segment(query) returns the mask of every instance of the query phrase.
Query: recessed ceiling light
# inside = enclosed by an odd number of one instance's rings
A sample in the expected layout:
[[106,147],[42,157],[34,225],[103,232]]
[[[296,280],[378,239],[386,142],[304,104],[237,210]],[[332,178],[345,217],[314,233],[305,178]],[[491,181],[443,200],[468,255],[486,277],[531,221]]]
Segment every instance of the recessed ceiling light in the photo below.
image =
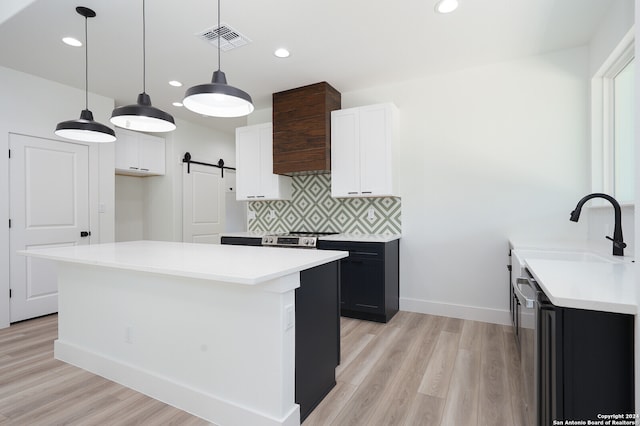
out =
[[75,38],[71,37],[63,37],[62,40],[64,43],[70,46],[75,47],[80,47],[82,46],[82,42]]
[[178,107],[183,107],[183,104],[180,102],[173,102],[172,105]]
[[283,48],[278,48],[274,53],[274,55],[280,58],[286,58],[290,56],[290,52],[287,49]]
[[181,82],[174,80],[170,81],[169,80],[169,84],[172,86],[177,87],[181,87],[183,84]]
[[444,14],[452,12],[457,9],[458,5],[458,0],[441,0],[436,3],[435,10],[439,13]]

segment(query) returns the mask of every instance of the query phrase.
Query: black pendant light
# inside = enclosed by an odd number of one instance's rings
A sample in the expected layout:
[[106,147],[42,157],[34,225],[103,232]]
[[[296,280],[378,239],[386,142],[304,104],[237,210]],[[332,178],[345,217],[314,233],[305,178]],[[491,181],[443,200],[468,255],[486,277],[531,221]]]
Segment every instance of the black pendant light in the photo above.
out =
[[225,73],[220,70],[220,0],[218,0],[218,70],[214,72],[211,83],[194,86],[188,89],[185,94],[183,104],[187,109],[200,114],[217,117],[238,117],[250,114],[254,109],[250,95],[242,90],[227,84]]
[[166,132],[175,130],[176,126],[173,117],[169,114],[159,109],[152,106],[150,97],[146,92],[146,47],[145,0],[142,3],[143,29],[143,92],[138,95],[136,104],[119,107],[114,109],[110,121],[116,126],[136,131],[151,132]]
[[82,6],[76,8],[76,12],[85,17],[85,109],[81,111],[80,118],[76,120],[65,121],[57,124],[55,132],[56,135],[67,139],[86,142],[112,142],[116,140],[115,131],[107,126],[93,120],[93,114],[88,108],[88,39],[87,24],[88,18],[96,17],[96,13],[91,9]]

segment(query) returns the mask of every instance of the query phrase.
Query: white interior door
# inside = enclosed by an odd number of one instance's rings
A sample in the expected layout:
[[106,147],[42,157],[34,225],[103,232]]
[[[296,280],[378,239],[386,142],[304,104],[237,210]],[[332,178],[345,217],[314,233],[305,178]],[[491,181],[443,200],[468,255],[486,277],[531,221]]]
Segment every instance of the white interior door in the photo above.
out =
[[10,309],[11,322],[17,321],[57,312],[57,279],[54,262],[20,256],[15,251],[30,248],[66,246],[89,243],[89,237],[81,237],[81,231],[89,231],[89,146],[21,135],[10,134],[9,146],[11,151],[10,168],[10,285],[11,290]]
[[220,244],[220,234],[224,231],[225,221],[225,188],[220,168],[191,164],[189,173],[187,164],[183,164],[183,242]]

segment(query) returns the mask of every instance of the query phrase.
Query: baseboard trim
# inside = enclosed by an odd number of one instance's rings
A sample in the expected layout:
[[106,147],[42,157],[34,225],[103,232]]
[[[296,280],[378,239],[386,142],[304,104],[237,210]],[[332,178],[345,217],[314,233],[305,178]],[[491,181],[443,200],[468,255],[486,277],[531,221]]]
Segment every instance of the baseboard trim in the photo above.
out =
[[146,371],[138,367],[121,362],[70,343],[58,340],[54,341],[54,354],[55,358],[135,390],[153,398],[216,424],[223,425],[239,424],[246,425],[273,426],[292,426],[300,424],[299,404],[294,407],[283,419],[277,419],[256,411],[222,399],[194,388],[189,387],[153,372]]
[[400,298],[399,303],[400,310],[419,313],[442,316],[485,322],[504,325],[511,325],[510,314],[508,310],[503,310],[471,306],[429,301],[420,299],[408,298]]

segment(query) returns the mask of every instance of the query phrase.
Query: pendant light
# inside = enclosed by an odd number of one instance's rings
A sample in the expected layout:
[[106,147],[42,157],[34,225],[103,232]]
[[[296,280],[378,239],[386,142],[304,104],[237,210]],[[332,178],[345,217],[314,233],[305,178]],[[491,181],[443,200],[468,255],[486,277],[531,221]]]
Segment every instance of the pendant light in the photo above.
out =
[[138,95],[136,104],[119,107],[114,109],[110,121],[116,126],[136,131],[151,132],[166,132],[175,130],[176,126],[173,117],[169,114],[159,109],[152,106],[150,97],[146,92],[146,49],[145,0],[142,1],[143,31],[143,92]]
[[85,109],[81,111],[80,118],[76,120],[65,121],[57,124],[55,134],[58,136],[68,139],[85,142],[114,142],[116,139],[114,130],[107,126],[93,120],[93,114],[88,108],[88,37],[87,24],[88,18],[96,17],[96,13],[91,9],[80,6],[76,8],[76,12],[85,18]]
[[211,83],[194,86],[188,89],[185,94],[183,105],[188,109],[199,114],[216,117],[238,117],[248,115],[255,109],[250,95],[242,90],[227,84],[225,73],[221,71],[220,66],[220,0],[218,0],[218,70],[214,71]]

